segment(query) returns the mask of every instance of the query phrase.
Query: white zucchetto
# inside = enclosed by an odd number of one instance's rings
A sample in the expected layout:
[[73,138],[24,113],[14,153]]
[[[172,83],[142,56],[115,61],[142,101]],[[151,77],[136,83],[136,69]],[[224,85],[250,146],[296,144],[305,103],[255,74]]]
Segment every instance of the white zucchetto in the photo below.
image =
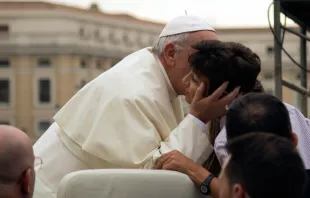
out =
[[215,33],[215,30],[203,19],[196,16],[186,15],[182,16],[180,16],[173,19],[165,26],[159,37],[171,36],[172,35],[188,32],[203,31],[203,30],[214,31]]

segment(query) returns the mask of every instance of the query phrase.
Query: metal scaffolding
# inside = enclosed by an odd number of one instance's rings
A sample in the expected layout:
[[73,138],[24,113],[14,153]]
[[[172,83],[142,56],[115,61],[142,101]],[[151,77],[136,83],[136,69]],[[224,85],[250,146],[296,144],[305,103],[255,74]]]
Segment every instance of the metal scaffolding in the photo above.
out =
[[[300,108],[305,117],[308,117],[308,113],[307,100],[310,95],[310,93],[307,87],[307,41],[309,38],[305,36],[307,32],[306,27],[299,26],[301,31],[299,35],[299,33],[289,29],[281,26],[280,17],[281,11],[280,0],[274,0],[274,52],[275,60],[274,58],[275,64],[275,94],[278,98],[282,100],[282,85],[295,91],[300,94]],[[300,73],[300,85],[293,84],[283,79],[282,78],[282,46],[280,46],[284,44],[279,42],[281,35],[281,27],[287,31],[300,37],[300,64],[302,67]]]

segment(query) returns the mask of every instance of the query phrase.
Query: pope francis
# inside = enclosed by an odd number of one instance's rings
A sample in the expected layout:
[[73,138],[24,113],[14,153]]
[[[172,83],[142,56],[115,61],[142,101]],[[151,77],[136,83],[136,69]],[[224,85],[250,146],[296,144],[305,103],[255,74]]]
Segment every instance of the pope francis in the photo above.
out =
[[[166,25],[153,48],[145,48],[127,56],[119,63],[90,82],[67,102],[54,117],[54,122],[41,138],[34,145],[35,156],[41,158],[43,163],[36,170],[35,198],[55,198],[59,181],[67,174],[76,171],[88,169],[123,168],[133,168],[150,169],[161,155],[172,150],[177,150],[198,163],[203,163],[212,151],[212,147],[208,141],[205,122],[196,115],[190,114],[184,117],[183,107],[179,95],[184,94],[184,88],[182,84],[182,79],[190,70],[188,63],[189,56],[194,52],[190,46],[201,40],[216,40],[215,30],[202,19],[186,15],[174,19]],[[196,106],[197,115],[202,115],[201,108]]]

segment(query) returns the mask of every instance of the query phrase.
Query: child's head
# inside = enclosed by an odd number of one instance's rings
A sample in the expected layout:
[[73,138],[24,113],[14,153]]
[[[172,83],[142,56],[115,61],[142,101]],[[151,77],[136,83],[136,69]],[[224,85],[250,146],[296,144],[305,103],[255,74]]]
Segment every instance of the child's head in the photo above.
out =
[[257,77],[261,69],[261,63],[259,57],[248,48],[239,43],[227,42],[223,42],[215,40],[207,41],[205,40],[198,43],[192,47],[198,51],[190,57],[189,61],[192,71],[186,78],[190,79],[190,83],[187,84],[187,100],[191,100],[195,91],[201,82],[205,83],[206,91],[206,95],[210,95],[220,86],[227,80],[229,84],[226,90],[227,93],[231,92],[234,88],[240,86],[240,93],[246,93],[251,92],[256,82]]

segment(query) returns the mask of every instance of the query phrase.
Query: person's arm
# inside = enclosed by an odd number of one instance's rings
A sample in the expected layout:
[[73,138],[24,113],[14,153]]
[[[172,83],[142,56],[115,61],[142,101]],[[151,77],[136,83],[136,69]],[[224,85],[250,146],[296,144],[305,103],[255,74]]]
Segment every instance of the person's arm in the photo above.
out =
[[[195,163],[201,164],[208,158],[211,153],[212,149],[211,145],[207,137],[205,124],[209,121],[222,116],[226,113],[225,105],[229,104],[239,93],[239,88],[236,88],[230,93],[226,96],[222,98],[220,98],[228,85],[228,82],[222,84],[219,88],[208,97],[204,97],[204,85],[202,82],[199,87],[196,91],[194,97],[190,106],[189,114],[175,130],[169,136],[172,149],[177,150],[194,160]],[[165,153],[170,150],[160,152]],[[199,125],[201,127],[196,127]]]
[[[99,105],[92,105],[91,108],[84,110],[83,118],[79,121],[72,119],[62,119],[61,122],[57,122],[60,126],[69,136],[75,139],[87,139],[83,142],[76,142],[81,145],[82,149],[87,153],[113,164],[117,167],[132,168],[140,168],[151,169],[157,158],[163,154],[172,150],[177,149],[195,161],[199,158],[202,152],[206,149],[208,145],[206,133],[202,132],[199,124],[189,117],[187,117],[171,132],[164,117],[154,102],[147,97],[125,98],[120,96]],[[86,133],[75,133],[71,136],[70,131],[80,130],[82,126]],[[175,144],[172,149],[169,139],[170,137]],[[197,140],[198,148],[193,145]],[[94,107],[98,109],[90,109]],[[75,126],[70,128],[67,126]]]
[[[167,122],[154,101],[146,96],[137,96],[133,98],[128,98],[122,95],[112,97],[102,102],[102,96],[94,94],[98,88],[94,87],[93,90],[83,90],[87,93],[82,92],[74,97],[78,98],[87,94],[92,97],[74,100],[66,104],[54,117],[55,120],[66,134],[82,148],[84,152],[93,155],[118,167],[131,168],[152,168],[155,162],[162,154],[170,151],[176,149],[195,161],[200,161],[202,154],[208,147],[207,134],[201,131],[200,125],[188,116],[171,132],[168,126],[162,128],[161,124]],[[217,91],[207,98],[203,98],[204,87],[202,86],[198,89],[199,97],[195,96],[197,100],[191,104],[191,114],[201,120],[205,123],[213,118],[222,115],[226,105],[238,94],[238,90],[233,91],[232,93],[223,98],[218,99],[226,89],[227,83],[221,86]],[[89,108],[76,108],[80,106]],[[172,147],[169,140],[171,137]],[[165,139],[168,135],[170,138]]]
[[169,136],[169,140],[170,148],[169,150],[162,150],[162,154],[169,152],[173,150],[177,150],[197,163],[202,164],[209,156],[213,150],[212,146],[208,139],[207,133],[207,129],[206,124],[202,122],[198,119],[190,114],[185,117],[185,118],[178,126],[177,128],[173,130]]
[[[202,123],[207,123],[211,120],[223,116],[226,112],[225,105],[230,104],[233,99],[238,95],[239,91],[239,87],[234,89],[233,91],[226,96],[222,98],[220,98],[228,85],[226,81],[214,92],[209,97],[203,97],[205,88],[202,82],[197,90],[190,106],[189,114],[180,124],[169,136],[170,140],[170,147],[167,149],[163,149],[165,145],[161,145],[159,152],[162,154],[169,152],[172,149],[178,150],[186,156],[192,159],[195,163],[201,164],[208,158],[212,150],[211,145],[207,138],[207,134],[205,133],[205,129]],[[153,156],[153,163],[161,156],[157,153],[158,154]],[[198,125],[200,126],[200,131],[198,126]]]
[[[206,124],[191,115],[187,115],[182,121],[170,134],[165,140],[159,139],[157,140],[159,144],[155,150],[152,150],[152,155],[151,159],[144,164],[142,168],[152,169],[157,159],[163,155],[161,154],[167,153],[173,150],[177,150],[183,154],[197,163],[202,164],[208,157],[213,150],[212,146],[209,142],[208,137],[206,131]],[[148,128],[154,128],[155,131],[158,127],[151,122]],[[142,117],[146,115],[150,115],[150,112],[145,112],[144,115],[141,115]],[[162,123],[165,121],[163,119]]]
[[[210,174],[210,172],[201,166],[197,164],[192,160],[185,156],[181,153],[178,151],[173,151],[163,155],[156,163],[156,164],[155,168],[158,169],[171,170],[180,172],[185,174],[188,175],[191,180],[198,186],[200,186]],[[211,195],[214,198],[220,197],[219,196],[219,182],[218,180],[215,176],[211,181],[210,185]]]
[[[200,153],[200,156],[195,156],[194,162],[201,164],[207,159],[210,154],[212,149],[206,149],[206,143],[208,147],[211,147],[210,141],[205,138],[201,137],[207,135],[201,133],[202,130],[206,131],[202,123],[207,123],[209,121],[222,116],[226,113],[226,105],[231,103],[232,100],[238,95],[239,91],[239,87],[234,89],[233,91],[226,96],[222,98],[220,98],[228,85],[228,82],[225,82],[215,91],[208,97],[203,97],[205,89],[202,82],[199,87],[196,91],[190,107],[189,115],[187,120],[195,124],[196,128],[198,123],[201,127],[200,132],[196,129],[191,130],[193,133],[188,133],[184,130],[178,131],[182,128],[182,124],[180,124],[177,130],[173,131],[171,135],[170,134],[172,148],[180,151],[188,157],[193,155],[195,153],[197,154]],[[197,152],[186,152],[188,147],[190,150],[197,151]],[[187,148],[183,148],[181,147],[187,145]],[[183,136],[182,132],[186,132]],[[185,142],[191,142],[189,144]]]
[[[210,172],[201,166],[195,164],[192,169],[188,170],[187,174],[190,178],[196,185],[200,186],[205,179],[210,175]],[[211,181],[210,185],[211,193],[210,195],[214,198],[218,198],[219,196],[219,181],[217,177],[214,177]]]

